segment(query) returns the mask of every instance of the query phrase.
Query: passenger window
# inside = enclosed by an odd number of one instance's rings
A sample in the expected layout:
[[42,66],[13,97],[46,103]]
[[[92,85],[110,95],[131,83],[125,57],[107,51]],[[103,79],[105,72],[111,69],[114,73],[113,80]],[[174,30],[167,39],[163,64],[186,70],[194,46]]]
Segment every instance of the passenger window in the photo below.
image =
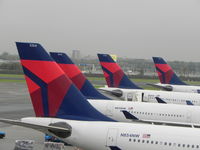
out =
[[146,140],[142,140],[142,143],[146,142],[144,141]]

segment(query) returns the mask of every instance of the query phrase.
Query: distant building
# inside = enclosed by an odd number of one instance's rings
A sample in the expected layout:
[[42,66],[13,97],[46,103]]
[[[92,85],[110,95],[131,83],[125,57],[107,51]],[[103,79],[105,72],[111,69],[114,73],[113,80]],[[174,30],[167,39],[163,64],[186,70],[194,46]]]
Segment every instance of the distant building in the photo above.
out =
[[115,62],[117,62],[117,55],[113,54],[110,55]]
[[21,61],[17,60],[8,60],[0,59],[0,64],[5,63],[19,63]]
[[80,51],[78,50],[72,50],[72,59],[80,59]]

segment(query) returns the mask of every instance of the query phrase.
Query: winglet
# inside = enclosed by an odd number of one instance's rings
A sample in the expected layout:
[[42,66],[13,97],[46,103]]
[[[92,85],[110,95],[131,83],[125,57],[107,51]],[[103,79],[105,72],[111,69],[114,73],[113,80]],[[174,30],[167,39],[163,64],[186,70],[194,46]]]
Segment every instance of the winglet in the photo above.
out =
[[108,147],[112,150],[122,150],[118,147],[116,146],[110,146]]
[[167,104],[165,101],[158,97],[155,97],[158,103]]
[[123,113],[127,120],[128,119],[135,120],[139,120],[139,119],[127,111],[126,110],[122,110]]

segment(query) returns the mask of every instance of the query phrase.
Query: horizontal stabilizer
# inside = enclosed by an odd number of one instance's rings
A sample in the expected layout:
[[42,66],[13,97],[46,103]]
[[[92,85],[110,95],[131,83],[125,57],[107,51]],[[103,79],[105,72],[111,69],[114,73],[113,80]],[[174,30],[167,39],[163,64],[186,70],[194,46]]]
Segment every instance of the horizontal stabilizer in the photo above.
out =
[[[18,120],[2,119],[0,119],[0,122],[6,123],[19,126],[29,128],[45,133],[51,133],[51,134],[56,136],[60,138],[66,138],[70,136],[72,131],[72,128],[68,125],[64,122],[59,122],[62,124],[63,124],[67,125],[68,128],[60,127],[59,127],[58,123],[49,125],[48,126],[42,125],[33,124],[29,123],[22,122]],[[55,125],[57,124],[58,126]]]
[[159,88],[166,91],[173,91],[173,87],[169,85],[161,85],[148,83],[145,85],[148,85],[154,87]]
[[118,97],[122,97],[123,96],[123,92],[119,89],[115,89],[111,90],[111,89],[100,88],[97,90],[102,91],[108,93],[110,95]]

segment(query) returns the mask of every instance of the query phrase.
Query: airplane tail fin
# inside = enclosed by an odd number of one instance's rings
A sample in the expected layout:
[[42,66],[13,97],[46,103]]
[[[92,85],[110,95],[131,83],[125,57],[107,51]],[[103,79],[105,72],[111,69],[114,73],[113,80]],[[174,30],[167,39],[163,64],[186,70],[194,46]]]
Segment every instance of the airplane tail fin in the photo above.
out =
[[141,88],[134,84],[127,76],[123,71],[119,65],[114,61],[110,55],[106,54],[98,54],[98,59],[99,57],[100,64],[102,68],[108,87],[126,88],[133,89],[141,89]]
[[181,85],[185,85],[187,84],[182,81],[181,80],[175,73],[171,67],[167,64],[163,58],[159,57],[153,57],[153,59],[155,66],[159,79],[162,84],[168,84]]
[[87,99],[108,99],[106,100],[110,99],[108,98],[95,89],[93,85],[88,81],[81,71],[72,61],[65,53],[51,52],[50,53],[51,57],[53,58],[65,73],[72,81],[75,85],[82,93]]
[[16,44],[20,58],[25,77],[31,98],[34,109],[36,116],[41,117],[54,117],[66,119],[85,120],[95,120],[108,121],[112,121],[111,119],[105,116],[92,107],[82,94],[78,90],[72,83],[70,79],[69,79],[58,65],[48,54],[40,44],[36,43],[25,43],[17,42]]

